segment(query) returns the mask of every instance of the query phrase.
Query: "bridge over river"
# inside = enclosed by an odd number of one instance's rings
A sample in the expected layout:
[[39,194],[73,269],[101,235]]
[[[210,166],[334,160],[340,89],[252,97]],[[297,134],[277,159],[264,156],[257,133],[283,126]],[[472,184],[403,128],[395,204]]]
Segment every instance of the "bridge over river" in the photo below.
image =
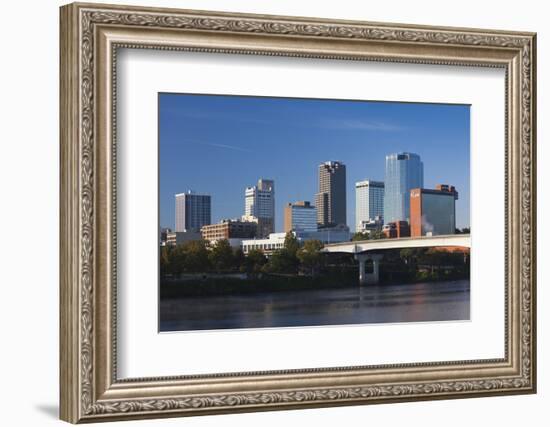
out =
[[[326,245],[321,252],[330,253],[351,253],[359,263],[359,282],[361,285],[366,284],[377,284],[379,280],[379,265],[380,261],[383,257],[381,251],[389,249],[419,248],[428,247],[471,247],[471,241],[470,234],[454,234],[450,235],[445,235],[414,237],[343,242]],[[372,272],[367,274],[365,265],[367,261],[372,261],[373,265]]]

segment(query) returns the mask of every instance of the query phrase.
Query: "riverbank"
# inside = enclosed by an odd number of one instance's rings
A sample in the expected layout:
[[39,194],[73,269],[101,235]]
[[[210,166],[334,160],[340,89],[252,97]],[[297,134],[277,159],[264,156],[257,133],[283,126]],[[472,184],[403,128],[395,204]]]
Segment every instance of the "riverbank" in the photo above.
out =
[[357,286],[357,274],[346,273],[348,274],[311,276],[281,275],[271,275],[265,274],[260,277],[253,277],[244,279],[228,277],[218,278],[210,277],[191,279],[187,278],[183,280],[175,279],[161,279],[160,288],[160,297],[165,298],[191,296],[217,296],[241,294],[249,294],[273,292],[305,290],[336,289]]
[[[225,276],[207,276],[185,277],[181,279],[161,279],[160,286],[160,295],[161,299],[184,297],[219,296],[246,294],[260,294],[287,291],[297,291],[339,289],[358,287],[358,271],[350,270],[315,276],[265,274],[248,278]],[[467,280],[470,276],[463,273],[435,274],[424,272],[419,272],[413,276],[402,274],[381,274],[381,285],[410,285],[422,282],[444,282],[452,280]]]

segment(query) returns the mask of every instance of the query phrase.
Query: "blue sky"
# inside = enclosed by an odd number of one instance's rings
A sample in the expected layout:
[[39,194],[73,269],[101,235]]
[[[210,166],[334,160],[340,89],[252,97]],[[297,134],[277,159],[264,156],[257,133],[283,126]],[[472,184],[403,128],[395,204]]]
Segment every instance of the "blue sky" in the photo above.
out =
[[174,194],[191,190],[212,196],[212,221],[243,215],[245,187],[254,185],[259,178],[274,179],[276,194],[276,231],[283,231],[283,208],[289,201],[308,200],[313,202],[317,187],[317,170],[320,163],[330,160],[340,160],[347,165],[347,218],[350,228],[355,229],[355,182],[363,179],[384,180],[385,154],[403,151],[418,153],[424,163],[424,187],[433,189],[437,183],[454,184],[460,194],[457,203],[457,227],[470,226],[470,107],[462,105],[304,99],[174,94],[161,93],[159,97],[159,130],[160,226],[174,228]]

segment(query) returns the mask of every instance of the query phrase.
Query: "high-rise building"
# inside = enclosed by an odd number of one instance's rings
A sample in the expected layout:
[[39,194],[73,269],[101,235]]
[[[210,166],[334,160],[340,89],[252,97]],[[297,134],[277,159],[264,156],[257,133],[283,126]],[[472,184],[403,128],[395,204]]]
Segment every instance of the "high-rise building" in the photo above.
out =
[[318,166],[318,192],[316,195],[317,221],[320,227],[324,227],[345,224],[347,223],[346,218],[346,167],[342,162],[336,161],[328,161]]
[[244,220],[257,222],[257,237],[265,237],[274,232],[275,226],[275,193],[273,180],[259,179],[256,186],[246,188],[245,193],[245,213],[242,218]]
[[311,205],[309,201],[299,201],[295,203],[288,203],[284,211],[284,232],[295,231],[313,232],[317,231],[317,211],[315,207]]
[[176,211],[175,232],[185,232],[189,231],[196,232],[200,232],[201,227],[211,223],[211,196],[197,194],[189,190],[187,193],[176,194],[175,199]]
[[455,202],[458,198],[458,193],[454,186],[444,185],[437,185],[435,190],[431,189],[416,188],[411,190],[410,195],[410,222],[411,236],[416,237],[430,235],[438,235],[455,234],[456,220]]
[[398,221],[410,221],[410,190],[414,188],[423,188],[423,164],[420,158],[416,153],[399,153],[386,155],[385,176],[384,212],[384,222],[387,223]]
[[356,193],[356,232],[363,232],[365,228],[365,224],[370,224],[378,218],[383,220],[384,204],[384,182],[368,180],[360,181],[355,183]]

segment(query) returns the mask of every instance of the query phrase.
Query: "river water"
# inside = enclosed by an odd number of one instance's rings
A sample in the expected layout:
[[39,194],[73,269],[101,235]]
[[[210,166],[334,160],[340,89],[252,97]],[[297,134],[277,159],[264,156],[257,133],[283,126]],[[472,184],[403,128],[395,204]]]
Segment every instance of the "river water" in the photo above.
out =
[[260,294],[206,297],[190,297],[161,300],[160,309],[160,332],[177,331],[302,326],[437,321],[460,320],[470,320],[470,284],[468,279],[458,281],[418,283],[414,284],[369,286],[340,289],[328,289],[316,291],[288,291]]

